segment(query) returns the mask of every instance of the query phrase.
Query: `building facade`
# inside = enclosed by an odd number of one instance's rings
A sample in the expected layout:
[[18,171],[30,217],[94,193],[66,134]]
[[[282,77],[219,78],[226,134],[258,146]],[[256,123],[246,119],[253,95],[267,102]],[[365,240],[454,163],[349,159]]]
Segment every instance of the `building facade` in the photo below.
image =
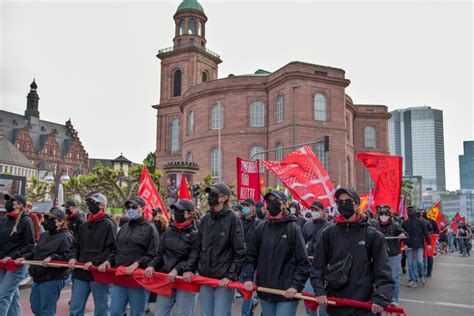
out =
[[63,124],[54,123],[40,119],[39,110],[39,99],[36,82],[33,80],[30,86],[30,91],[27,97],[27,107],[24,115],[14,113],[0,110],[0,131],[6,141],[10,142],[15,147],[25,156],[38,171],[37,177],[41,179],[47,176],[60,177],[65,175],[72,176],[88,172],[88,155],[82,144],[74,127],[70,120]]
[[[390,116],[385,105],[357,105],[344,91],[350,83],[343,69],[296,61],[291,62],[273,72],[258,69],[254,74],[232,75],[218,79],[218,65],[222,62],[221,57],[207,48],[206,33],[207,18],[201,5],[197,1],[183,0],[174,15],[175,25],[175,34],[172,47],[160,50],[157,56],[161,61],[161,79],[160,102],[153,106],[157,111],[157,135],[156,150],[157,166],[166,171],[169,165],[181,165],[193,169],[197,183],[210,173],[214,181],[223,181],[233,185],[236,181],[236,157],[266,160],[279,160],[302,144],[311,143],[312,148],[327,170],[335,185],[356,187],[363,192],[369,180],[362,164],[354,162],[355,153],[371,151],[388,153],[388,120]],[[266,185],[276,185],[279,181],[267,173]],[[329,137],[329,151],[325,151],[324,142],[325,135]]]
[[459,155],[460,179],[460,186],[461,190],[474,190],[474,141],[466,141],[462,144],[464,144],[464,155]]
[[442,191],[446,189],[445,172],[444,137],[443,126],[443,114],[441,110],[432,109],[431,107],[414,107],[410,108],[397,110],[391,112],[392,115],[389,121],[389,143],[391,155],[403,156],[403,176],[421,176],[423,179],[422,186],[423,190],[430,189],[437,191]]

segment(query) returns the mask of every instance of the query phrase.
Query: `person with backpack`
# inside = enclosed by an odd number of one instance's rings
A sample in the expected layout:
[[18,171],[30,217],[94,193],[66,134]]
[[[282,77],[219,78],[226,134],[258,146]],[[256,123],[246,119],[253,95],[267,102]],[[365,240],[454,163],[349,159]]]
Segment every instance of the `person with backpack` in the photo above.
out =
[[407,238],[407,234],[403,229],[393,218],[389,205],[379,205],[377,208],[377,220],[373,222],[374,227],[384,235],[386,239],[388,258],[392,273],[392,277],[395,283],[391,304],[397,306],[398,306],[400,286],[401,251],[400,242]]
[[371,310],[351,307],[338,307],[329,305],[328,312],[331,316],[360,315],[371,315],[382,312],[391,302],[394,284],[388,262],[384,236],[373,227],[362,221],[359,212],[360,197],[355,190],[348,188],[340,188],[335,193],[337,209],[339,214],[335,219],[335,225],[329,227],[322,232],[321,237],[317,244],[311,270],[311,281],[319,304],[328,304],[328,297],[346,298],[367,302],[372,301]]
[[285,212],[286,195],[280,191],[275,190],[263,196],[269,213],[266,220],[258,225],[256,229],[254,242],[249,247],[244,268],[245,278],[244,286],[246,290],[252,291],[255,285],[253,281],[253,274],[257,270],[256,282],[259,286],[284,290],[285,296],[259,292],[258,295],[264,316],[295,315],[297,310],[299,301],[294,298],[295,294],[303,289],[308,278],[310,265],[301,228],[296,223],[296,216]]
[[[111,254],[114,249],[117,232],[117,228],[113,219],[104,212],[107,206],[107,199],[102,193],[96,193],[86,199],[87,205],[90,213],[88,221],[81,225],[74,239],[69,256],[69,268],[74,269],[73,274],[73,284],[70,305],[70,316],[83,316],[85,312],[85,307],[89,296],[91,292],[94,300],[94,316],[106,316],[110,315],[110,302],[111,284],[96,283],[88,269],[93,266],[98,266]],[[84,263],[83,267],[74,268],[78,262]]]
[[183,280],[190,283],[195,269],[203,276],[220,280],[219,287],[201,286],[199,297],[202,316],[231,316],[232,308],[235,294],[235,290],[226,287],[229,282],[238,281],[246,255],[242,223],[229,206],[231,191],[225,183],[217,183],[205,189],[208,196],[208,202],[210,209],[203,217],[199,226],[197,238],[193,245],[187,262],[184,268]]

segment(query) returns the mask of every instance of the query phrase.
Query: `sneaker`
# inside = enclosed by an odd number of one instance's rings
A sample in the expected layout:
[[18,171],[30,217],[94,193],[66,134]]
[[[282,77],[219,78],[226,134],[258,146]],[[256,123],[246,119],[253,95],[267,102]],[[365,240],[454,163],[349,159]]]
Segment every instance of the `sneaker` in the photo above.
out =
[[424,277],[422,277],[421,280],[422,285],[425,285],[426,283],[426,278]]
[[390,306],[391,305],[392,306],[399,307],[399,306],[398,302],[391,302]]
[[408,273],[407,272],[406,268],[402,268],[403,275],[404,274]]
[[409,282],[407,285],[407,287],[414,288],[418,287],[416,286],[418,285],[414,282]]

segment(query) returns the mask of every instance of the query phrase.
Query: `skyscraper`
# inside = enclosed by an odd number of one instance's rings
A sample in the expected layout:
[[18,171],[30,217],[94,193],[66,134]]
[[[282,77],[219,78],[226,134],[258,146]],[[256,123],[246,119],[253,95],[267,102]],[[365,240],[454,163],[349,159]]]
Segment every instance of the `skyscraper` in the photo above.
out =
[[424,190],[430,188],[433,190],[445,190],[445,170],[444,147],[443,118],[443,114],[441,110],[432,109],[431,107],[411,107],[411,108],[396,110],[391,112],[392,116],[389,121],[389,145],[391,155],[403,156],[403,176],[419,176],[423,177],[422,186]]
[[459,155],[460,177],[460,184],[461,190],[474,190],[474,141],[466,141],[462,144],[464,144],[464,155]]

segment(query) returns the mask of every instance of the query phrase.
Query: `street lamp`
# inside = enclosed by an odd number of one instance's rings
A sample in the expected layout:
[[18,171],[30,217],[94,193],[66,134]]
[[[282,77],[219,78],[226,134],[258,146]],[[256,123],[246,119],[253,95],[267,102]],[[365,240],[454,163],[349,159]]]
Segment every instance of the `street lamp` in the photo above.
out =
[[70,178],[67,172],[66,173],[62,175],[60,179],[61,183],[66,184],[70,179]]
[[298,83],[292,86],[293,97],[292,100],[292,117],[293,115],[292,124],[292,136],[293,148],[295,147],[296,143],[296,125],[295,106],[295,90],[303,86],[301,83]]

